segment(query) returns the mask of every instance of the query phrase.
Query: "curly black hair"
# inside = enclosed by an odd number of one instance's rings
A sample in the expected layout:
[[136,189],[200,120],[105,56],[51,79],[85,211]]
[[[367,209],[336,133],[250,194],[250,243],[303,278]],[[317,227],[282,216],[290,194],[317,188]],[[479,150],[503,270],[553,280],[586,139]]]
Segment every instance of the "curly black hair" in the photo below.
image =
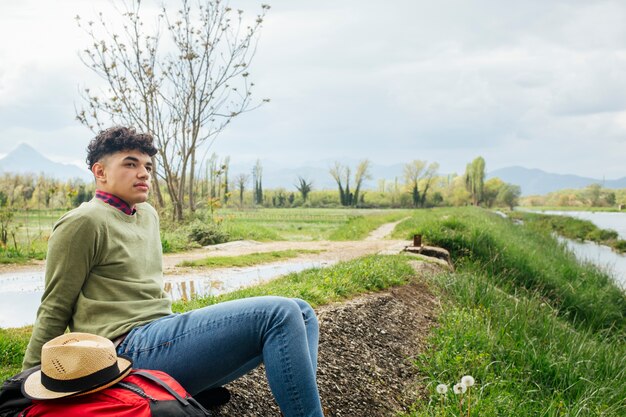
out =
[[86,162],[90,170],[93,165],[105,156],[124,150],[138,150],[150,156],[156,155],[157,151],[153,144],[153,138],[150,134],[142,133],[137,133],[134,128],[119,126],[114,126],[100,132],[88,145]]

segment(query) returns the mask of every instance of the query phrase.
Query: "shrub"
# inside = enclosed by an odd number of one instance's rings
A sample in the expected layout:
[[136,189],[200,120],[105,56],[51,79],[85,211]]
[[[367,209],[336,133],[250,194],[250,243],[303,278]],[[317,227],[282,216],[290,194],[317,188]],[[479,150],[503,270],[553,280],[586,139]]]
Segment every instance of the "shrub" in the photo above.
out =
[[205,223],[200,221],[196,221],[190,225],[190,229],[189,238],[194,241],[203,246],[217,244],[229,241],[229,234],[216,224],[210,223]]
[[603,242],[609,240],[613,240],[618,238],[618,234],[615,230],[609,229],[597,229],[587,234],[587,239],[598,242]]

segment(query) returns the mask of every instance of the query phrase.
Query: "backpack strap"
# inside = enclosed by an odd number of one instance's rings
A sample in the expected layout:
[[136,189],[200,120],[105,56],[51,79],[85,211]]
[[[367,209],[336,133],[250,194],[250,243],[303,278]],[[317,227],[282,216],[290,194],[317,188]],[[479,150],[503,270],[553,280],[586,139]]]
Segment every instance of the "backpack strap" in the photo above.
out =
[[131,373],[134,375],[139,375],[156,383],[171,394],[175,398],[181,403],[186,406],[188,406],[189,402],[179,394],[165,382],[158,377],[148,372],[141,370],[135,370]]
[[141,370],[133,370],[132,374],[141,376],[154,382],[160,386],[164,389],[185,406],[188,406],[190,403],[194,406],[198,408],[207,416],[212,416],[211,412],[206,409],[196,400],[191,396],[186,399],[182,397],[172,388],[164,381],[155,375],[147,371]]

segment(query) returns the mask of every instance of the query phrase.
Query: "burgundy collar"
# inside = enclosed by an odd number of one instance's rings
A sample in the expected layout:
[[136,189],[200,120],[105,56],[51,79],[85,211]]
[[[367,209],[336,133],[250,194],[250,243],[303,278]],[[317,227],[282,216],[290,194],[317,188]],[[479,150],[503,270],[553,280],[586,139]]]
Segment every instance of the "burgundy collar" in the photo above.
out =
[[124,213],[128,215],[133,215],[136,213],[136,209],[133,207],[131,208],[128,203],[116,196],[112,194],[105,192],[101,190],[96,190],[95,197],[101,200],[118,209]]

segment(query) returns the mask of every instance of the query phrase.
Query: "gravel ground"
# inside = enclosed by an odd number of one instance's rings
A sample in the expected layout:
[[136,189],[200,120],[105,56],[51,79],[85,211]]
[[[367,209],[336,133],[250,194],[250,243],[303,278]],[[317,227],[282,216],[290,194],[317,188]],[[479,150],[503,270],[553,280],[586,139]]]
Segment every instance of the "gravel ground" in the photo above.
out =
[[[417,398],[424,396],[424,388],[418,384],[419,375],[411,359],[426,349],[426,338],[435,322],[438,302],[421,278],[426,274],[441,271],[436,265],[423,262],[413,262],[417,272],[416,279],[410,284],[384,292],[364,295],[346,302],[320,307],[317,312],[320,323],[320,342],[318,384],[326,417],[365,416],[369,417],[392,416],[399,411],[404,410]],[[216,410],[218,416],[279,416],[280,412],[268,388],[262,367],[229,385],[232,396],[230,403]]]

